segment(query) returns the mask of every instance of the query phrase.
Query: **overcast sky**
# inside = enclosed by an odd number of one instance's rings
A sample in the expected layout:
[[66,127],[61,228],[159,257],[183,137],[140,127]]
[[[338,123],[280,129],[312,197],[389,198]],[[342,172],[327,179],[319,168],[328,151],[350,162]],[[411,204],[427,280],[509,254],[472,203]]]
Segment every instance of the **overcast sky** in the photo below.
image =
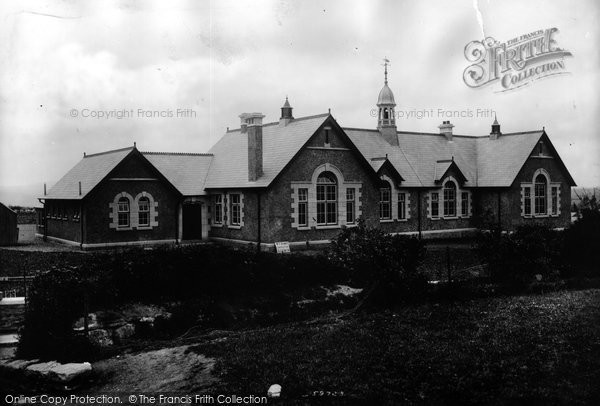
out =
[[[443,119],[451,119],[458,134],[481,135],[489,133],[493,117],[447,118],[437,116],[438,108],[447,111],[496,110],[503,132],[535,130],[544,126],[577,183],[582,186],[600,185],[599,97],[600,79],[600,7],[597,1],[462,1],[236,1],[87,2],[75,1],[1,2],[0,12],[0,187],[55,182],[82,158],[83,154],[131,146],[135,140],[140,150],[206,152],[229,127],[239,127],[239,113],[257,111],[267,115],[266,121],[276,121],[287,94],[296,117],[331,112],[342,126],[373,128],[377,125],[371,114],[383,81],[382,58],[390,59],[389,78],[399,111],[434,109],[434,118],[398,118],[398,130],[435,132]],[[463,53],[466,43],[489,36],[503,42],[520,35],[552,27],[560,30],[555,36],[558,46],[574,54],[564,62],[570,74],[550,77],[518,90],[499,94],[497,85],[473,89],[463,83],[463,71],[469,64]],[[133,116],[120,119],[85,117],[99,111],[133,111]],[[138,110],[172,113],[173,117],[138,117]],[[177,117],[177,109],[190,109],[189,117]]]

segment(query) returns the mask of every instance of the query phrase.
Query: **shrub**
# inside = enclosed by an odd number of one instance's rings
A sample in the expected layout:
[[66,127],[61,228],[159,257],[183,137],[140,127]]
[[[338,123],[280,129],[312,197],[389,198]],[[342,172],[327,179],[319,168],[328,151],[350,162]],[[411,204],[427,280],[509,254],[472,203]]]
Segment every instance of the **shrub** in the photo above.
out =
[[581,210],[581,217],[565,231],[563,253],[566,265],[563,272],[563,276],[575,276],[600,277],[600,210],[596,209],[588,208]]
[[510,234],[501,232],[497,228],[487,233],[479,233],[477,241],[478,251],[483,260],[488,263],[492,279],[496,282],[502,283],[517,287],[522,287],[534,280],[535,275],[542,275],[542,278],[546,279],[555,277],[561,265],[560,252],[562,237],[561,233],[542,225],[528,225],[519,227],[516,232]]
[[371,303],[386,306],[402,300],[412,300],[420,296],[427,287],[427,281],[424,275],[417,270],[424,257],[425,251],[423,242],[415,238],[404,236],[389,236],[379,229],[366,226],[365,222],[361,219],[358,223],[357,227],[344,229],[332,242],[328,255],[332,262],[347,270],[353,283],[366,287]]

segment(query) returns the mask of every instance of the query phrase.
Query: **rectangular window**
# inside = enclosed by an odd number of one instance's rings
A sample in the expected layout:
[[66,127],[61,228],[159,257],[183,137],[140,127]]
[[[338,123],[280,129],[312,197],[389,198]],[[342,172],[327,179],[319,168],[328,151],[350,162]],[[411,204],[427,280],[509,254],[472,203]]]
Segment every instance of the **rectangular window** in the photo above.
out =
[[223,195],[221,194],[217,194],[219,195],[215,195],[215,201],[214,208],[215,206],[214,217],[214,223],[217,224],[222,224],[223,220]]
[[436,218],[439,217],[439,194],[438,192],[435,192],[431,193],[431,214],[432,218]]
[[406,219],[406,193],[402,192],[398,194],[398,217],[401,221],[402,220]]
[[530,216],[531,214],[531,191],[530,187],[524,187],[523,193],[524,199],[524,215],[526,216]]
[[138,202],[138,225],[142,227],[150,225],[150,203],[148,197],[141,197]]
[[469,193],[467,192],[462,192],[461,195],[461,215],[464,217],[468,217],[469,213]]
[[347,188],[346,191],[346,222],[349,224],[353,224],[355,221],[355,189],[353,188]]
[[337,224],[337,185],[333,184],[317,184],[317,224],[322,225]]
[[535,187],[534,203],[535,215],[543,215],[547,214],[546,203],[546,183],[536,183],[534,187]]
[[121,198],[118,202],[118,227],[129,227],[129,200],[126,198]]
[[443,203],[444,207],[444,216],[449,217],[456,217],[456,190],[451,187],[444,187],[444,199]]
[[308,188],[299,188],[298,191],[298,226],[308,226]]
[[230,196],[231,212],[231,224],[234,225],[240,225],[241,221],[241,195],[239,194],[231,194]]
[[551,190],[551,208],[553,216],[558,214],[558,187],[554,186],[553,186]]
[[390,188],[380,188],[380,219],[382,220],[391,219],[391,195]]
[[73,211],[73,221],[79,221],[80,217],[80,215],[79,208],[74,208]]

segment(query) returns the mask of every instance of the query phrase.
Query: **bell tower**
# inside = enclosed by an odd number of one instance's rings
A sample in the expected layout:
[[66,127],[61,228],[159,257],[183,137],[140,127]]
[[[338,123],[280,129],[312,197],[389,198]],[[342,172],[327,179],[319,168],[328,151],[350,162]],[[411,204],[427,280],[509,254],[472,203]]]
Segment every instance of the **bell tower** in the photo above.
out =
[[395,106],[396,106],[393,93],[388,85],[388,74],[387,67],[389,63],[389,59],[384,59],[384,85],[379,94],[377,103],[378,111],[378,124],[377,128],[384,139],[392,145],[398,145],[397,130],[395,119]]

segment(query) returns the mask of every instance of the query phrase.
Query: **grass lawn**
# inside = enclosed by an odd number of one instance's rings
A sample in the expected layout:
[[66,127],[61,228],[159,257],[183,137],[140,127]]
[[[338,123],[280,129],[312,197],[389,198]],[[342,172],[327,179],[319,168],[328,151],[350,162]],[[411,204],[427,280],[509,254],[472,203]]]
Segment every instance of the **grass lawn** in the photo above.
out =
[[282,384],[282,404],[314,403],[319,397],[326,405],[337,400],[344,404],[359,401],[380,404],[420,403],[433,404],[600,404],[600,289],[579,291],[564,291],[541,295],[506,297],[459,302],[410,306],[391,312],[355,315],[342,320],[326,319],[283,325],[251,331],[191,347],[190,351],[217,358],[216,373],[220,381],[212,389],[217,393],[228,393],[264,395],[271,384]]

